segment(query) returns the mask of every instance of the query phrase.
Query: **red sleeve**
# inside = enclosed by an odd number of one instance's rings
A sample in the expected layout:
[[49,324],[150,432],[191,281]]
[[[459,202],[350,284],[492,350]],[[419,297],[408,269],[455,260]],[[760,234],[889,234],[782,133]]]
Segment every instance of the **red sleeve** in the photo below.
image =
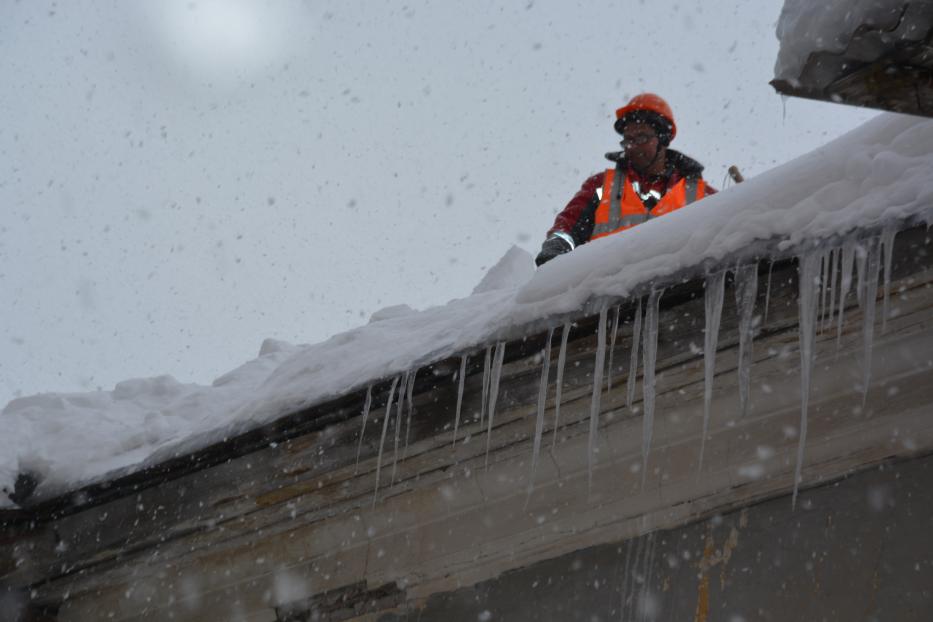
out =
[[547,234],[549,237],[553,232],[560,231],[570,233],[592,200],[598,188],[602,187],[606,172],[601,172],[590,177],[584,181],[580,189],[573,197],[562,211],[556,216],[554,224]]

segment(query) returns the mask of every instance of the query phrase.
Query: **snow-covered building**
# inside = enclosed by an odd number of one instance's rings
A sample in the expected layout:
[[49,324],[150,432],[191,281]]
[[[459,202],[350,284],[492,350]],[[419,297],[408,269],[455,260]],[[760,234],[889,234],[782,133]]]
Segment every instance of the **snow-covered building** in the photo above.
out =
[[933,248],[926,224],[933,210],[933,121],[885,114],[821,149],[678,212],[579,248],[532,273],[528,257],[512,250],[471,297],[425,311],[391,308],[365,326],[310,347],[267,342],[257,358],[205,387],[182,385],[167,377],[123,383],[112,392],[23,398],[6,406],[0,449],[0,603],[7,620],[606,620],[733,620],[806,619],[928,619],[932,611],[933,495]]
[[781,94],[933,117],[933,3],[913,0],[833,0],[818,2],[807,0],[786,0],[779,22],[777,32],[781,47],[775,68],[775,78],[771,83]]

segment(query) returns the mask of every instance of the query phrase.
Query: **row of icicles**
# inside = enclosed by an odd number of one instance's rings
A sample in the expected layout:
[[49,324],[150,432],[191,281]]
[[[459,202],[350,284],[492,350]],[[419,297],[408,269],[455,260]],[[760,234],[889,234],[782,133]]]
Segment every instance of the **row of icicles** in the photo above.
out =
[[[880,273],[884,276],[882,332],[886,331],[893,246],[896,230],[891,227],[877,237],[864,240],[850,240],[828,250],[818,249],[798,255],[799,295],[799,346],[801,361],[801,416],[792,500],[795,506],[807,438],[807,420],[816,333],[835,330],[838,349],[843,327],[845,302],[855,279],[855,293],[863,315],[863,406],[869,385],[877,292]],[[640,345],[643,376],[642,484],[646,477],[654,424],[656,387],[655,374],[659,326],[659,303],[664,288],[653,288],[644,300],[639,297],[634,317],[626,398],[627,408],[631,411],[635,398]],[[758,295],[758,262],[738,265],[733,270],[739,334],[738,366],[740,411],[743,416],[747,413],[751,372],[755,305]],[[604,306],[599,313],[588,438],[588,485],[592,485],[608,334],[609,371],[606,375],[607,391],[611,391],[613,360],[620,324],[620,306]],[[704,409],[698,472],[702,470],[709,423],[715,364],[727,269],[706,275],[705,289]],[[384,448],[390,421],[395,411],[394,448],[390,485],[395,483],[404,409],[407,415],[403,459],[407,452],[412,416],[412,396],[417,369],[393,378],[387,399],[378,452],[373,506],[379,490]],[[485,464],[487,468],[506,342],[501,341],[485,348],[479,425],[486,425]],[[528,497],[532,492],[543,437],[554,327],[547,334],[538,394]],[[556,446],[568,339],[571,327],[569,320],[562,326],[556,370],[552,448]],[[468,355],[461,355],[456,410],[451,443],[455,447],[460,423]],[[372,401],[372,384],[366,391],[356,462],[358,466]],[[763,325],[767,320],[771,286],[771,268],[768,272]]]

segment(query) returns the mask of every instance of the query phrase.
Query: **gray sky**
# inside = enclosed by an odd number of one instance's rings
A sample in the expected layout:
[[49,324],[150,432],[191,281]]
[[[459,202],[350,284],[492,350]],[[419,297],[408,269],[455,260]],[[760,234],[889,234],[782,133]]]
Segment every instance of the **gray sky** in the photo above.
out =
[[118,380],[169,373],[184,382],[204,383],[255,356],[265,336],[308,344],[365,322],[374,310],[403,302],[420,309],[467,295],[489,267],[515,243],[535,253],[547,227],[586,176],[605,167],[604,152],[618,147],[611,127],[613,110],[642,89],[655,91],[670,101],[680,126],[674,146],[704,162],[710,182],[721,187],[726,167],[735,162],[750,176],[804,153],[868,119],[874,112],[797,100],[783,102],[768,85],[778,49],[773,30],[782,3],[712,0],[700,3],[610,1],[434,2],[163,0],[159,2],[0,0],[0,396],[0,405],[23,393],[110,389]]

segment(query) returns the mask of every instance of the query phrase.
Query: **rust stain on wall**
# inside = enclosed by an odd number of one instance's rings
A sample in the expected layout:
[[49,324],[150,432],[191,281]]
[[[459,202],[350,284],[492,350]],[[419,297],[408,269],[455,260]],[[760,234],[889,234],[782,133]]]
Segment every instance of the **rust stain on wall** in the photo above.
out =
[[726,574],[728,563],[731,558],[733,552],[737,546],[739,533],[737,529],[733,526],[725,543],[724,543],[720,559],[721,563],[720,582],[721,590],[725,591],[726,583]]
[[698,592],[697,605],[695,615],[695,622],[707,622],[709,613],[709,591],[710,583],[708,570],[710,566],[710,561],[714,555],[715,544],[712,533],[712,525],[710,525],[705,543],[703,557],[699,562],[700,570],[700,581],[698,587]]
[[[709,614],[710,592],[710,577],[711,571],[715,566],[720,565],[720,587],[723,592],[726,586],[726,573],[728,564],[738,544],[739,532],[736,527],[732,527],[721,549],[717,549],[713,532],[713,526],[710,522],[705,542],[703,555],[698,564],[700,572],[700,578],[698,586],[697,606],[694,618],[695,622],[707,622]],[[743,511],[740,521],[740,527],[747,526],[747,517]]]

